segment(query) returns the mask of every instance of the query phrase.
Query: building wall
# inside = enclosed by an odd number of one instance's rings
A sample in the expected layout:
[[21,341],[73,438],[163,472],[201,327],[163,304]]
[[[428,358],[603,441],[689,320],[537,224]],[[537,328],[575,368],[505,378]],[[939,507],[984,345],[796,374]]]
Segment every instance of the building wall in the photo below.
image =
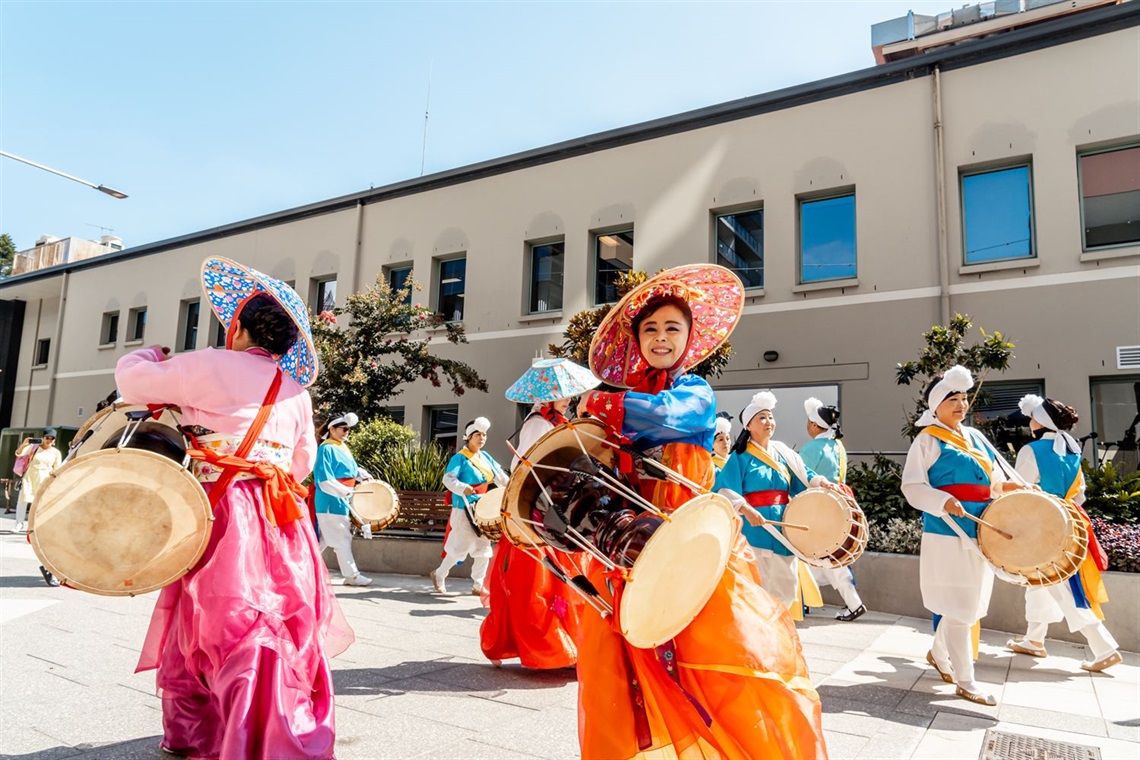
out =
[[[72,424],[110,390],[114,361],[133,346],[98,347],[101,314],[119,308],[123,333],[129,308],[148,307],[145,344],[175,342],[182,300],[199,297],[198,268],[207,255],[228,256],[290,282],[312,303],[314,280],[336,274],[339,300],[396,265],[411,263],[426,289],[413,300],[435,304],[435,269],[443,258],[467,256],[465,322],[469,345],[438,345],[439,353],[469,362],[487,379],[492,391],[459,397],[421,382],[387,403],[404,407],[406,422],[421,428],[432,405],[458,404],[460,424],[482,413],[493,420],[492,453],[507,457],[502,441],[517,425],[516,409],[501,394],[549,342],[557,342],[571,314],[593,305],[592,259],[595,234],[634,228],[634,268],[647,270],[712,259],[714,214],[761,207],[765,215],[765,286],[749,292],[744,317],[733,339],[735,357],[717,388],[838,384],[851,449],[899,450],[906,444],[898,431],[918,389],[895,385],[895,365],[917,356],[923,331],[940,320],[939,220],[934,138],[934,78],[929,76],[453,185],[71,273],[51,423]],[[1140,52],[1140,33],[1135,28],[941,73],[950,311],[969,313],[979,327],[1001,330],[1017,343],[1016,360],[1004,379],[1045,379],[1047,390],[1087,413],[1090,376],[1115,374],[1115,346],[1140,344],[1140,245],[1083,254],[1077,170],[1078,149],[1140,139],[1140,72],[1131,64]],[[1037,256],[1034,260],[967,267],[962,264],[960,171],[1030,157],[1032,164]],[[797,286],[797,198],[846,187],[855,189],[858,274],[852,281]],[[528,315],[528,242],[564,238],[567,252],[562,312]],[[45,421],[47,401],[45,373],[20,363],[29,425]],[[30,363],[38,302],[29,297],[23,350]],[[51,335],[59,302],[44,296],[39,335]],[[778,409],[782,431],[802,428],[802,409]],[[210,340],[208,308],[202,304],[197,346]],[[0,287],[0,298],[20,297],[22,286]],[[780,354],[774,363],[761,358],[770,349]]]

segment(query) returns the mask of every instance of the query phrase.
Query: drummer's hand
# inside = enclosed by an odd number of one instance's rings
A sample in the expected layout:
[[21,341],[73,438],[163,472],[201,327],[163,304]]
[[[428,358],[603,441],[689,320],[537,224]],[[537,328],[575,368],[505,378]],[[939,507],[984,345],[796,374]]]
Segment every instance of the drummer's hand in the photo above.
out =
[[473,487],[467,486],[464,491],[464,495],[468,496],[473,495],[477,492],[475,490]]
[[166,360],[170,357],[171,349],[168,347],[157,345],[150,346],[149,348],[154,354],[160,362]]
[[953,516],[961,517],[965,516],[965,510],[956,498],[950,497],[944,504],[944,508],[947,513]]
[[742,508],[739,513],[754,527],[760,527],[768,521],[757,511],[752,509]]
[[1007,493],[1020,490],[1030,490],[1034,487],[1024,485],[1011,481],[1006,481],[1001,484],[1002,493]]
[[826,480],[822,482],[821,487],[827,490],[846,496],[846,492],[844,490],[839,484]]

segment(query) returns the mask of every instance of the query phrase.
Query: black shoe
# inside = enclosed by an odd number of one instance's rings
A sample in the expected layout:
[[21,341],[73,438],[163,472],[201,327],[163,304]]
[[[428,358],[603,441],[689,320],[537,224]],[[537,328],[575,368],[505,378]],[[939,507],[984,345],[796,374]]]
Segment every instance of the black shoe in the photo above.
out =
[[836,615],[836,619],[845,622],[850,622],[855,620],[862,616],[866,611],[865,605],[861,605],[853,611],[849,610],[846,610]]
[[54,577],[43,565],[39,567],[41,574],[42,574],[46,584],[51,587],[58,587],[60,584],[59,580]]

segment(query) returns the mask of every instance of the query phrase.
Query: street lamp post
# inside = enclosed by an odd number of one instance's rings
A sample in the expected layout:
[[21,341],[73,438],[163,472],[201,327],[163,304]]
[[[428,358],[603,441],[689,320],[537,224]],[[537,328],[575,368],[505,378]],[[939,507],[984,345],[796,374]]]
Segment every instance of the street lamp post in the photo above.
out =
[[125,193],[105,186],[101,184],[97,185],[96,184],[52,168],[15,155],[4,151],[0,151],[0,156],[6,157],[52,173],[77,182],[97,190],[116,199],[124,199],[128,197]]

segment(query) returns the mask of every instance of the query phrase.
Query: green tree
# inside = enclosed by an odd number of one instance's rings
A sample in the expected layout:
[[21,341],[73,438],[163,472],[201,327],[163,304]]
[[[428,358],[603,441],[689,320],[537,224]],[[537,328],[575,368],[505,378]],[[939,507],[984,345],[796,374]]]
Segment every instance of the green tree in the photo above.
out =
[[462,325],[450,322],[427,307],[411,302],[412,293],[422,289],[411,277],[404,288],[394,291],[381,275],[372,288],[348,296],[345,306],[312,316],[313,338],[321,364],[321,372],[310,390],[318,418],[334,410],[353,410],[365,421],[379,414],[376,405],[398,394],[405,383],[426,379],[438,388],[446,381],[455,395],[461,396],[468,388],[487,392],[488,385],[470,365],[460,361],[438,357],[430,351],[428,330],[443,330],[447,341],[456,345],[467,342]]
[[925,344],[916,361],[908,361],[897,365],[896,380],[898,385],[909,385],[917,380],[920,389],[913,411],[907,415],[902,432],[912,439],[920,432],[914,424],[926,406],[922,394],[931,377],[957,364],[963,365],[974,373],[975,383],[970,400],[971,407],[986,398],[981,395],[984,382],[991,372],[1005,372],[1009,367],[1015,345],[1006,339],[1000,331],[989,333],[979,328],[983,340],[966,345],[966,337],[973,325],[968,315],[956,314],[947,326],[934,325],[923,336]]
[[7,277],[11,272],[17,250],[13,240],[7,233],[0,234],[0,277]]
[[[605,316],[611,309],[611,305],[604,305],[579,312],[571,317],[563,334],[563,342],[559,344],[549,344],[548,350],[554,358],[567,358],[584,367],[589,367],[589,348],[593,337]],[[691,371],[701,377],[718,377],[728,364],[732,354],[731,344],[727,341]],[[615,287],[617,291],[619,299],[649,278],[644,271],[632,270],[619,273]]]

